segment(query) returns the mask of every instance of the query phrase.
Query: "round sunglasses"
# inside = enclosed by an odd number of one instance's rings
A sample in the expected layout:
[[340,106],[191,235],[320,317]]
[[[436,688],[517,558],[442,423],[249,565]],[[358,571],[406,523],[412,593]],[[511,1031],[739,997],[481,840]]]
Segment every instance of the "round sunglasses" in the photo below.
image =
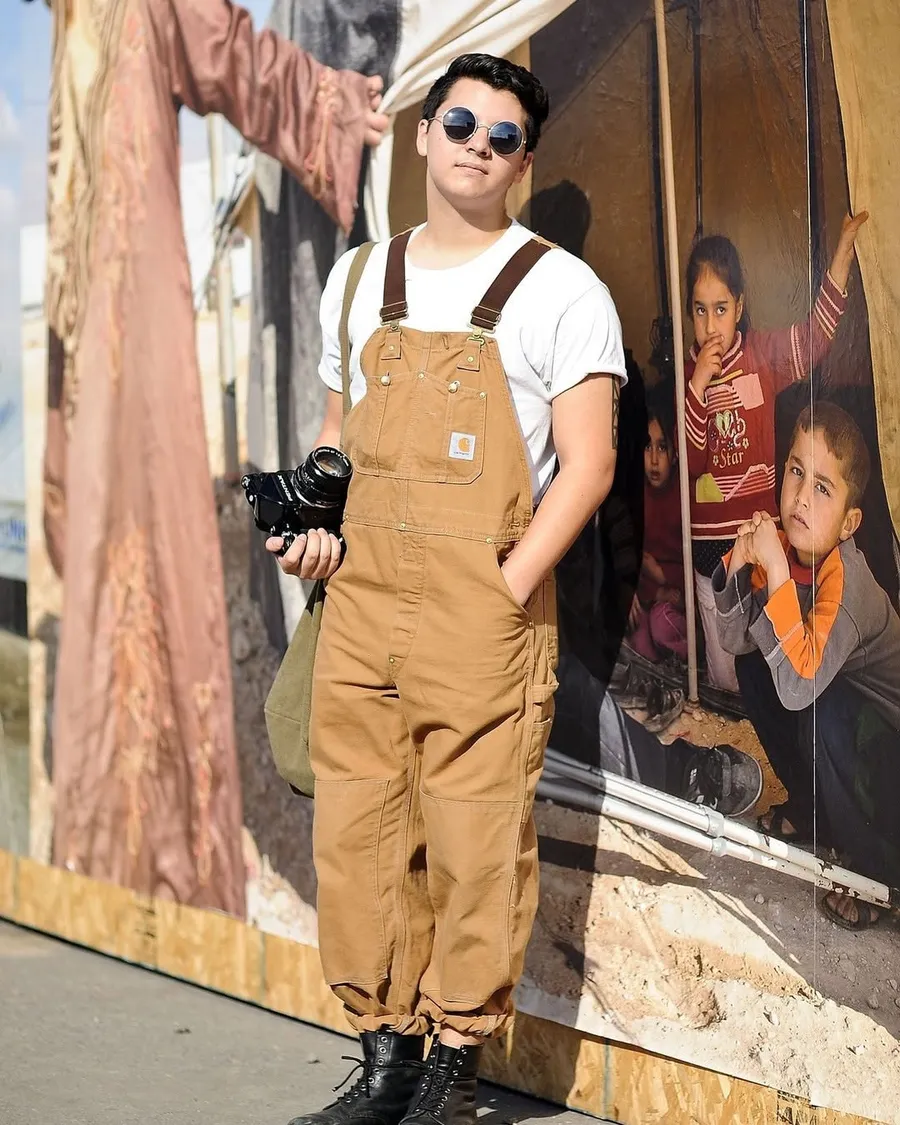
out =
[[489,126],[485,123],[479,122],[472,111],[464,107],[452,107],[436,118],[441,124],[448,139],[455,143],[462,144],[471,139],[479,128],[487,128],[490,146],[497,155],[507,157],[519,151],[525,142],[524,132],[516,122],[502,121]]

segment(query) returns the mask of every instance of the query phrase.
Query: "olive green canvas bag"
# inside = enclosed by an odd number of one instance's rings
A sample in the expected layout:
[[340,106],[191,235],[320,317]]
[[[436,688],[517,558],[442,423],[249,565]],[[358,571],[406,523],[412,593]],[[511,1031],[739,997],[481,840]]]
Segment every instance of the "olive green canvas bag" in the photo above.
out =
[[[271,748],[278,773],[287,781],[295,792],[310,797],[314,796],[314,778],[310,762],[309,743],[311,703],[316,649],[325,598],[325,583],[320,580],[315,583],[265,703],[265,718]],[[365,243],[358,250],[351,264],[345,288],[339,328],[344,418],[350,410],[350,360],[349,315],[353,299],[373,244]]]

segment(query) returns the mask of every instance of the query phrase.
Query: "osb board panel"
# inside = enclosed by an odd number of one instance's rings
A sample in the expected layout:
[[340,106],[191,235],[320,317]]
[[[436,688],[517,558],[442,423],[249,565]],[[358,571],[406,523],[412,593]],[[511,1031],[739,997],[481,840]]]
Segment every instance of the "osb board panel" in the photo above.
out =
[[350,1030],[342,1006],[323,980],[318,949],[267,933],[264,937],[265,980],[262,1005],[272,1010],[311,1022],[335,1031],[346,1033]]
[[[130,891],[0,851],[0,916],[121,958],[141,963],[181,978],[333,1030],[348,1031],[341,1008],[322,980],[317,950],[261,932],[222,914],[142,898]],[[505,1085],[630,1125],[865,1125],[865,1119],[809,1107],[806,1103],[765,1088],[581,1034],[576,1030],[520,1014],[506,1040],[490,1044],[485,1056],[483,1075]]]
[[486,1077],[505,1085],[600,1115],[603,1107],[603,1088],[602,1073],[581,1059],[584,1036],[573,1029],[519,1013],[516,1017],[512,1030],[505,1039],[489,1043],[484,1058],[482,1070]]
[[236,997],[258,1003],[262,999],[263,961],[263,936],[260,931],[229,916],[209,910],[187,907],[158,900],[155,904],[157,967],[160,971]]
[[0,851],[0,916],[11,917],[15,914],[15,907],[17,868],[17,857],[4,851]]
[[482,1073],[492,1081],[627,1125],[848,1125],[866,1125],[866,1119],[816,1108],[771,1089],[585,1035],[573,1029],[519,1013],[508,1039],[487,1045]]
[[18,864],[18,890],[13,918],[22,924],[123,959],[150,966],[155,965],[155,938],[152,902],[123,887],[98,881],[22,857]]

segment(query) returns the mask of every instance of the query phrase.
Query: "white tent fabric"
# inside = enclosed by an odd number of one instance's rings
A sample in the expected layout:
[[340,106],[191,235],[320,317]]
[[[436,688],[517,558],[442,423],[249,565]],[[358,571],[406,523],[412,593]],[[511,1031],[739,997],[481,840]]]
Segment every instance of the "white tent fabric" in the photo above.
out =
[[[503,57],[524,42],[568,7],[573,0],[458,0],[451,4],[444,0],[403,0],[401,41],[394,69],[394,80],[384,96],[383,111],[394,115],[422,100],[430,87],[456,56],[470,52],[486,52]],[[390,132],[373,153],[365,193],[365,205],[369,237],[377,241],[390,237],[388,213],[394,138]]]

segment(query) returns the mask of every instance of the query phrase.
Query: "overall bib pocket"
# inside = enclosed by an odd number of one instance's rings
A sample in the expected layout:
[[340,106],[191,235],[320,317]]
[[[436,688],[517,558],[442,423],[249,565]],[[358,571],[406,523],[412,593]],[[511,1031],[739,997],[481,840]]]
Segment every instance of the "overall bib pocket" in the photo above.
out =
[[465,386],[457,378],[448,382],[423,372],[391,373],[370,379],[366,396],[358,406],[363,416],[358,419],[351,414],[348,419],[347,434],[350,455],[357,471],[365,475],[400,478],[418,482],[446,484],[470,484],[483,472],[487,405],[487,394],[477,387]]

